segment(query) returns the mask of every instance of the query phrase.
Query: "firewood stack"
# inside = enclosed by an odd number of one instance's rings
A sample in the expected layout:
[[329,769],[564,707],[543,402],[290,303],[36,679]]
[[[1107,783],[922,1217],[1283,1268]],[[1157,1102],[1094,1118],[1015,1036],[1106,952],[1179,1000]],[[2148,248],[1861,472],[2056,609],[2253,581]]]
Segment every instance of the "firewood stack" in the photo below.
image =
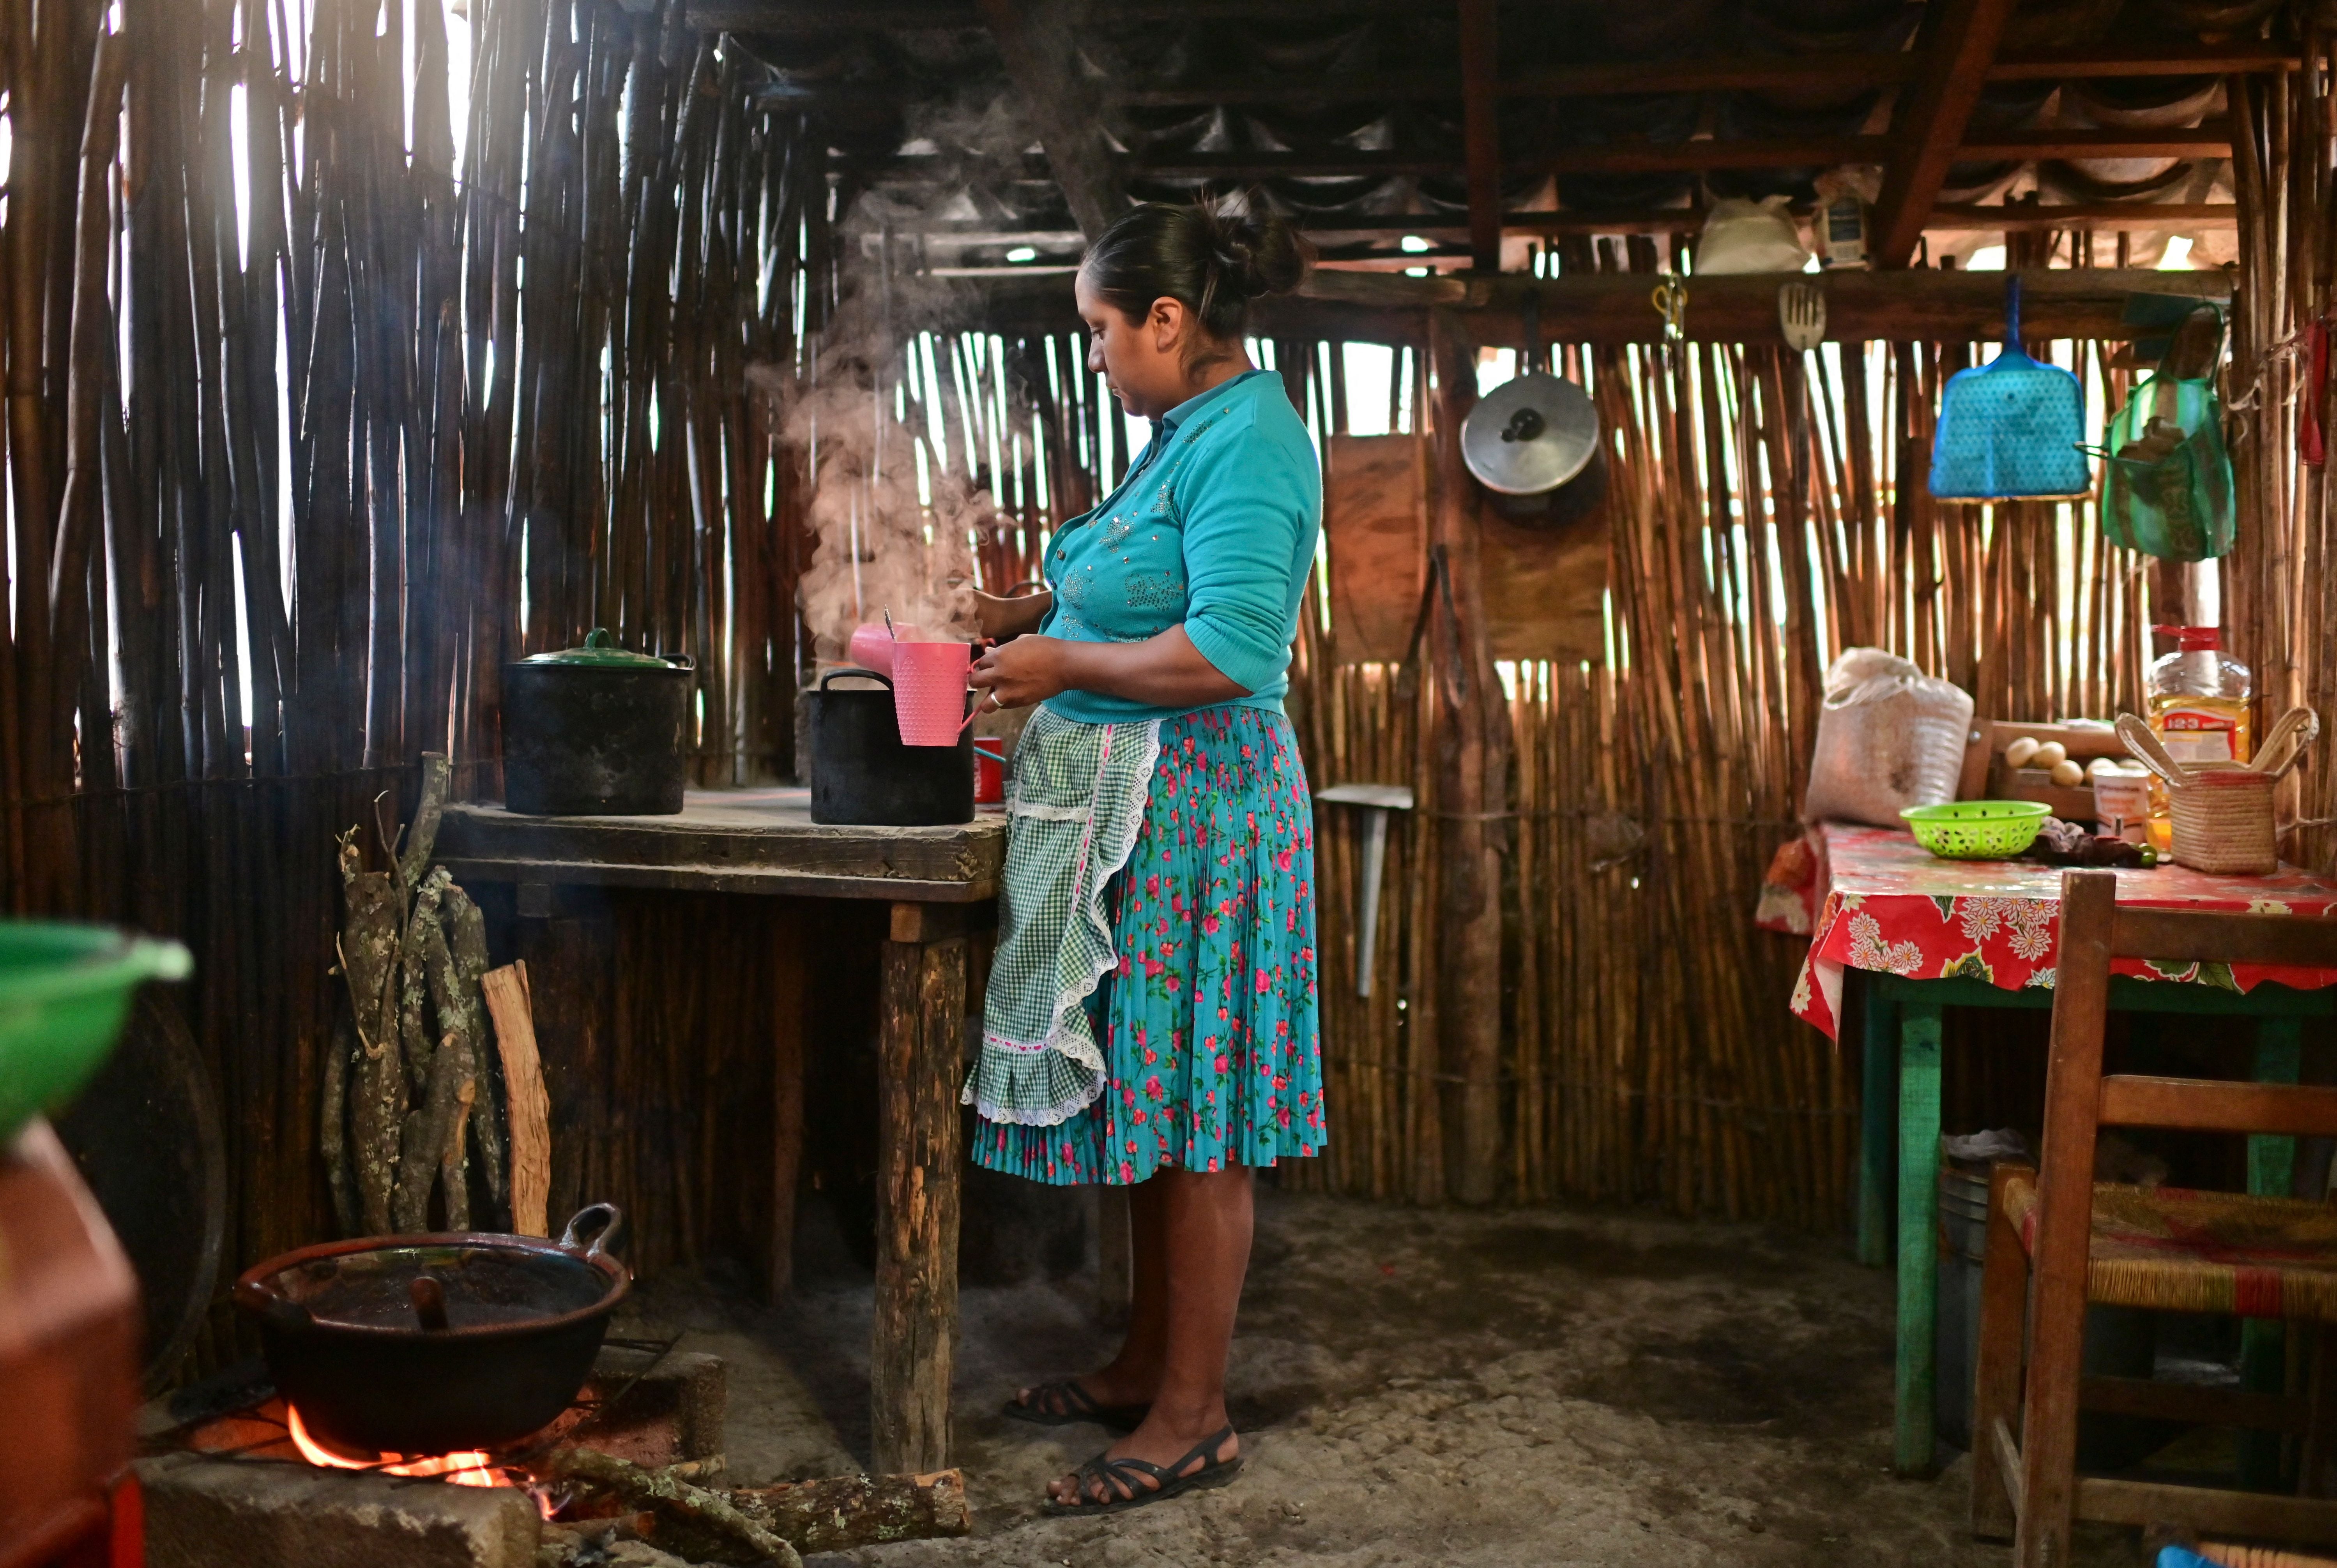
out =
[[498,1208],[507,1204],[506,1165],[481,983],[489,964],[483,913],[444,868],[429,864],[448,787],[449,764],[444,754],[425,753],[420,805],[414,822],[404,828],[376,823],[388,870],[367,871],[354,825],[337,840],[346,915],[337,949],[350,1005],[345,1025],[327,1044],[323,1075],[321,1144],[337,1222],[345,1234],[415,1233],[430,1230],[433,1191],[441,1193],[440,1216],[445,1230],[472,1229],[470,1162],[474,1148],[488,1194]]

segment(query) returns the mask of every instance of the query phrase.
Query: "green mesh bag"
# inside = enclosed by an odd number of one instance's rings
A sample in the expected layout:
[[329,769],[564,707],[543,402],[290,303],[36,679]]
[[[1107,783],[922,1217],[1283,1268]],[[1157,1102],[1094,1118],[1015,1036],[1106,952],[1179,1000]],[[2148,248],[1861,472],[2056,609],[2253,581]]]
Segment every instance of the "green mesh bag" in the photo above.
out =
[[2161,371],[2142,383],[2108,424],[2105,446],[2095,452],[2105,462],[2101,511],[2106,531],[2114,543],[2172,561],[2189,562],[2222,557],[2234,543],[2235,504],[2234,471],[2224,439],[2222,409],[2212,375],[2189,379]]

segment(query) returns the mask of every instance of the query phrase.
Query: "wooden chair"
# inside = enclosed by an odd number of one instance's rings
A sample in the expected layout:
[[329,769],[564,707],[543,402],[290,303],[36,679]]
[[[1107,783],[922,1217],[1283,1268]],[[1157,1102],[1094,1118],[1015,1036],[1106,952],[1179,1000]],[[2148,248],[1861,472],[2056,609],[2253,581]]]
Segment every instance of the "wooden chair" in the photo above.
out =
[[2198,1554],[2225,1568],[2337,1568],[2337,1561],[2320,1556],[2309,1556],[2279,1549],[2202,1541],[2194,1549]]
[[[2097,1128],[2138,1125],[2292,1136],[2337,1134],[2337,1088],[2112,1075],[2100,1070],[2112,957],[2337,968],[2337,919],[2118,909],[2112,872],[2065,872],[2042,1146],[2039,1169],[2000,1164],[1992,1179],[1975,1395],[1971,1524],[1975,1535],[2014,1538],[2017,1568],[2061,1568],[2075,1518],[2284,1541],[2337,1542],[2337,1501],[2075,1475],[2078,1407],[2304,1435],[2307,1477],[2323,1459],[2317,1385],[2337,1377],[2337,1356],[2320,1354],[2306,1398],[2079,1375],[2083,1316],[2089,1302],[2337,1324],[2337,1204],[2094,1183]],[[2029,1338],[2026,1379],[2022,1367],[2024,1303]]]

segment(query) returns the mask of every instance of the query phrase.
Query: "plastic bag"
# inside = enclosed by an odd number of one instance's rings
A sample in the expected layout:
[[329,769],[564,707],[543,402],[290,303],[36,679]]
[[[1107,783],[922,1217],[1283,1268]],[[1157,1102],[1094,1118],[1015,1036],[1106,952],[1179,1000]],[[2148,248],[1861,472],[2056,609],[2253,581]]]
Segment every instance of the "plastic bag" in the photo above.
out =
[[1801,243],[1799,228],[1788,210],[1786,197],[1777,196],[1757,201],[1726,198],[1715,201],[1702,229],[1695,256],[1695,273],[1700,276],[1804,271],[1810,255]]
[[2223,556],[2234,543],[2235,512],[2234,473],[2224,440],[2222,411],[2212,377],[2187,379],[2159,374],[2146,379],[2111,421],[2099,455],[2106,463],[2101,511],[2106,533],[2117,545],[2173,561],[2192,562]]
[[1803,813],[1804,821],[1839,820],[1895,828],[1904,826],[1898,813],[1908,806],[1945,803],[1954,798],[1974,713],[1972,697],[1951,683],[1923,676],[1915,664],[1878,648],[1846,649],[1829,669]]

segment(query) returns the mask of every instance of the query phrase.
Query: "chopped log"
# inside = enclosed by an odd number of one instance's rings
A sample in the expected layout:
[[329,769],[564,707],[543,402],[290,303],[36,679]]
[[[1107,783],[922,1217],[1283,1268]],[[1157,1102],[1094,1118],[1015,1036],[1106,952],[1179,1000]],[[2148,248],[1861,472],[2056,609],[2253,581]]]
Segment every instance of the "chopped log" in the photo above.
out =
[[483,994],[494,1027],[504,1073],[510,1132],[510,1199],[513,1230],[521,1235],[548,1236],[548,1204],[551,1174],[550,1108],[535,1034],[525,964],[517,962],[491,970],[482,977]]
[[348,1068],[357,1050],[350,1019],[337,1011],[324,1047],[321,1066],[319,1152],[324,1162],[336,1223],[340,1235],[357,1235],[359,1217],[347,1135]]
[[397,1042],[393,985],[397,934],[396,894],[389,873],[360,872],[354,828],[339,841],[347,918],[338,950],[361,1049],[350,1122],[359,1212],[366,1232],[381,1234],[392,1227],[392,1192],[396,1183],[400,1136],[406,1105],[406,1076]]
[[[498,1205],[507,1201],[506,1171],[501,1118],[487,1046],[487,1024],[484,1015],[482,981],[489,967],[484,915],[464,890],[449,881],[445,897],[445,929],[454,967],[452,983],[464,1014],[461,1020],[472,1049],[472,1066],[478,1083],[468,1123],[478,1145],[488,1192]],[[442,1025],[449,1019],[445,1004],[439,1004]]]
[[446,755],[425,751],[422,755],[422,787],[416,815],[408,829],[398,863],[399,880],[408,888],[417,887],[429,867],[443,812],[446,802],[451,769]]
[[400,1127],[402,1156],[395,1205],[395,1222],[399,1232],[411,1233],[427,1229],[428,1199],[446,1142],[445,1105],[459,1088],[461,1064],[444,1064],[450,1071],[442,1086],[438,1047],[429,1042],[424,1008],[428,988],[428,953],[445,949],[440,910],[447,881],[443,871],[426,878],[417,891],[402,945],[399,1021],[413,1092],[412,1108]]
[[530,1466],[544,1478],[566,1480],[612,1497],[627,1506],[653,1513],[659,1521],[652,1544],[693,1560],[747,1564],[776,1561],[785,1568],[800,1568],[801,1560],[794,1545],[738,1508],[719,1493],[699,1487],[667,1473],[656,1472],[587,1447],[561,1447]]
[[427,983],[421,947],[425,929],[439,926],[439,909],[447,882],[443,875],[425,879],[415,891],[413,908],[407,916],[399,954],[398,1000],[398,1030],[411,1093],[418,1097],[427,1094],[435,1046],[425,1014]]
[[741,1512],[807,1553],[836,1552],[896,1541],[964,1536],[973,1526],[961,1470],[950,1469],[924,1475],[839,1476],[762,1487],[731,1489],[728,1495]]
[[472,1229],[464,1131],[478,1097],[476,1071],[463,1079],[455,1092],[456,1103],[447,1125],[446,1144],[438,1157],[445,1198],[445,1223],[449,1231],[464,1232]]

